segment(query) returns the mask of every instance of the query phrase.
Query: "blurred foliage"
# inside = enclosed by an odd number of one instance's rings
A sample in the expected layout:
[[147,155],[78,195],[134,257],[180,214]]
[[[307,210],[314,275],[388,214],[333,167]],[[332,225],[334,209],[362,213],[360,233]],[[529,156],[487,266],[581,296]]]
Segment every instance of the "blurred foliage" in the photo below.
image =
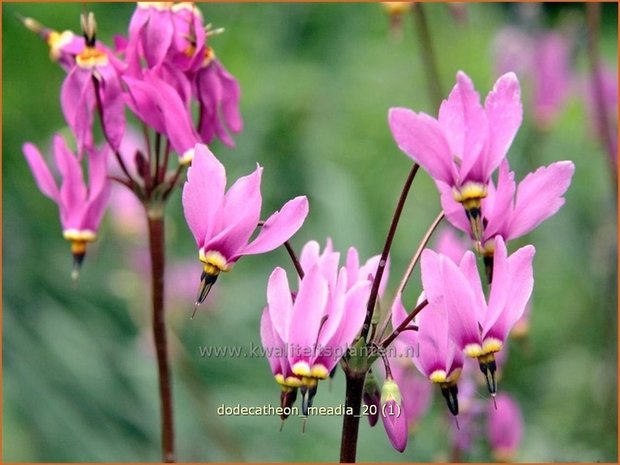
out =
[[[59,104],[59,89],[65,73],[48,59],[46,46],[15,19],[16,12],[58,29],[77,29],[82,4],[4,4],[3,9],[3,369],[3,461],[159,461],[159,429],[156,375],[149,330],[148,281],[144,260],[146,235],[122,236],[107,215],[98,243],[90,250],[77,288],[71,288],[69,245],[61,238],[56,207],[38,192],[20,150],[23,142],[32,141],[47,151],[53,131],[66,130]],[[293,243],[297,249],[307,240],[331,237],[341,251],[354,244],[364,257],[379,253],[399,191],[411,163],[393,143],[386,121],[388,107],[403,106],[434,113],[428,97],[413,22],[406,16],[402,42],[390,38],[387,19],[378,4],[271,4],[202,4],[206,20],[227,31],[211,41],[224,65],[240,80],[245,128],[233,150],[214,143],[212,148],[229,170],[229,179],[250,172],[257,162],[264,166],[263,187],[265,215],[294,195],[308,194],[312,213]],[[529,94],[524,95],[526,118],[509,155],[518,179],[537,166],[561,159],[573,159],[577,169],[563,210],[520,243],[531,242],[537,247],[531,335],[525,344],[514,344],[500,387],[516,395],[524,410],[526,430],[519,461],[617,461],[616,202],[604,154],[592,133],[583,104],[575,91],[561,116],[548,133],[537,135],[527,112]],[[217,288],[194,322],[189,320],[194,294],[175,300],[169,311],[179,460],[332,461],[338,458],[341,417],[312,417],[303,435],[299,418],[290,418],[280,434],[278,417],[218,417],[217,406],[277,404],[279,392],[265,360],[253,358],[200,358],[198,345],[260,345],[258,325],[268,274],[276,264],[293,271],[283,250],[263,256],[245,258],[217,282]],[[519,5],[469,4],[466,24],[456,24],[445,4],[424,4],[430,23],[445,94],[459,69],[466,70],[484,95],[494,81],[491,42],[500,28],[512,22]],[[403,455],[392,450],[380,424],[374,431],[362,420],[358,457],[364,461],[426,461],[449,458],[445,435],[449,426],[442,399],[438,396]],[[426,174],[417,178],[393,247],[390,286],[393,290],[418,242],[439,210],[437,191]],[[200,270],[192,238],[184,222],[178,192],[168,204],[168,259],[172,264],[190,261],[180,279],[197,287]],[[101,39],[110,43],[113,34],[126,32],[133,5],[108,3],[87,5],[96,13]],[[583,28],[583,5],[545,5],[545,21],[552,27],[568,16],[577,23],[575,65],[578,72],[587,72]],[[617,6],[606,4],[601,47],[606,59],[616,66]],[[340,372],[330,386],[322,382],[315,405],[336,406],[343,401],[344,383]],[[490,460],[483,441],[467,459]],[[412,304],[420,287],[417,274],[404,298]]]

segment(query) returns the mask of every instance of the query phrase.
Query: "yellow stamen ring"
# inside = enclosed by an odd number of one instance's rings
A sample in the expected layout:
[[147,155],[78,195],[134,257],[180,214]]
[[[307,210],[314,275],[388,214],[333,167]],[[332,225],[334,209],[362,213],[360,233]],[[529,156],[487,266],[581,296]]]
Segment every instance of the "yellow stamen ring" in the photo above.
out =
[[87,69],[92,68],[96,66],[105,66],[110,62],[106,53],[93,47],[89,47],[87,46],[81,53],[76,56],[76,64],[82,68]]
[[225,258],[220,252],[214,251],[210,251],[206,252],[202,249],[200,249],[199,254],[199,259],[204,265],[204,269],[205,273],[213,276],[217,276],[221,272],[229,272],[232,266],[228,264]]

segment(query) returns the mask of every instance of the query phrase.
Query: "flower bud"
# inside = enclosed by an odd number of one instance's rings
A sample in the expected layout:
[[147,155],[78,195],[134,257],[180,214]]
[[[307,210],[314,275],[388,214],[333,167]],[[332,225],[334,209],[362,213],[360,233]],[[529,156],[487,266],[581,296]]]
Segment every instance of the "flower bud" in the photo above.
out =
[[364,386],[363,399],[364,404],[368,406],[367,413],[368,420],[371,427],[375,426],[378,420],[379,415],[379,411],[381,407],[381,396],[378,387],[377,379],[371,370],[369,371],[366,377]]
[[403,452],[406,448],[408,436],[408,427],[407,422],[402,405],[402,401],[400,391],[397,384],[392,378],[388,377],[383,385],[381,393],[381,414],[386,432],[393,447],[399,452]]

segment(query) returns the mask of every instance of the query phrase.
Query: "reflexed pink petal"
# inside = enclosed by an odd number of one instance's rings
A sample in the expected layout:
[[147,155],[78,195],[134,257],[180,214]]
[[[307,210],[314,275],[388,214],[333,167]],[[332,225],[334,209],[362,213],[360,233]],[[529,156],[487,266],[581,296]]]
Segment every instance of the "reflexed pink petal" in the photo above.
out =
[[57,185],[51,173],[37,147],[30,143],[23,144],[23,152],[35,179],[36,183],[40,190],[44,195],[57,202],[59,201],[59,193]]
[[306,243],[302,249],[300,255],[299,260],[301,265],[304,270],[309,269],[318,262],[319,258],[320,250],[320,244],[316,241],[313,240]]
[[156,87],[152,84],[144,81],[140,79],[136,79],[125,75],[123,79],[127,86],[126,103],[134,114],[143,122],[152,128],[157,132],[162,133],[166,132],[163,116],[157,105],[157,92]]
[[488,407],[488,428],[489,442],[494,453],[498,460],[510,461],[514,459],[522,440],[523,430],[524,425],[520,407],[512,397],[505,393],[499,393],[496,398],[497,409],[490,403]]
[[523,235],[532,230],[545,220],[557,212],[565,202],[563,196],[570,184],[575,167],[571,161],[562,161],[551,164],[547,167],[542,167],[526,176],[518,185],[513,216],[510,223],[508,240]]
[[308,213],[308,199],[304,196],[300,196],[289,201],[284,205],[280,211],[276,212],[270,216],[262,227],[259,234],[241,253],[244,255],[263,253],[277,248],[294,235],[302,225]]
[[346,260],[345,265],[349,282],[357,280],[360,266],[359,261],[359,255],[355,247],[350,247],[347,252]]
[[125,116],[124,111],[125,103],[118,75],[112,66],[108,66],[100,67],[96,70],[101,74],[102,79],[100,83],[101,95],[101,100],[103,111],[104,120],[103,125],[107,140],[114,150],[118,150],[122,141],[125,129]]
[[170,140],[172,146],[179,156],[184,158],[190,150],[194,148],[196,144],[200,142],[200,138],[194,129],[190,114],[188,109],[177,92],[172,86],[157,78],[153,78],[152,81],[156,88],[158,105],[163,117],[166,133]]
[[454,200],[454,198],[451,187],[442,182],[438,182],[437,185],[440,191],[440,202],[446,218],[453,226],[471,236],[471,227],[466,215],[465,210],[461,204]]
[[390,128],[399,148],[426,170],[434,179],[439,180],[451,185],[454,181],[456,174],[451,151],[442,128],[437,121],[428,115],[421,113],[417,114],[406,108],[391,108],[388,115]]
[[92,144],[92,135],[93,115],[95,104],[94,86],[91,79],[92,75],[90,71],[74,66],[65,79],[61,89],[61,104],[66,121],[72,130],[77,140],[78,152],[80,155],[86,146]]
[[273,328],[283,340],[288,341],[290,326],[292,322],[293,308],[293,304],[286,271],[278,266],[272,273],[269,278],[267,289],[267,299],[270,318]]
[[162,10],[154,8],[150,8],[150,15],[147,23],[145,24],[140,32],[142,40],[142,47],[145,58],[149,67],[154,67],[162,63],[165,58],[172,41],[174,30],[171,13],[168,9]]
[[[367,260],[367,261],[359,270],[358,279],[369,279],[374,282],[374,278],[377,271],[381,256],[377,255]],[[379,297],[382,297],[384,294],[389,281],[390,257],[388,256],[379,288]],[[353,283],[349,283],[350,286]]]
[[468,282],[474,297],[474,308],[476,312],[474,316],[478,321],[482,321],[484,315],[487,307],[480,278],[480,274],[476,264],[476,259],[472,251],[466,251],[459,263],[459,269]]
[[504,236],[507,232],[513,208],[513,201],[515,190],[514,173],[509,171],[508,160],[503,160],[500,165],[497,189],[489,189],[489,193],[482,206],[482,214],[488,221],[484,230],[484,239],[486,240],[491,238],[497,234]]
[[439,304],[430,304],[422,310],[418,316],[419,363],[427,377],[435,370],[442,369],[448,373],[453,357],[450,351],[451,342],[449,336],[448,315],[445,305]]
[[251,174],[238,179],[225,194],[221,210],[218,214],[218,223],[215,236],[206,242],[204,246],[205,251],[216,250],[223,254],[230,262],[237,260],[259,223],[262,200],[260,190],[262,167],[257,165],[257,169]]
[[366,306],[371,288],[371,282],[359,282],[349,290],[346,295],[345,306],[345,315],[340,326],[340,331],[337,335],[337,340],[333,342],[333,346],[345,348],[351,345],[362,328],[366,313]]
[[279,358],[274,355],[275,351],[278,346],[273,333],[274,331],[270,317],[269,309],[265,308],[262,313],[260,324],[260,331],[261,341],[272,372],[275,375],[281,373],[281,364]]
[[442,283],[446,308],[449,318],[449,323],[450,335],[458,347],[462,349],[469,344],[480,344],[481,340],[478,325],[478,320],[477,316],[481,310],[476,307],[477,299],[469,281],[463,274],[461,270],[450,260],[445,259],[441,261],[442,263],[442,271],[443,279]]
[[[418,348],[418,333],[415,331],[402,331],[397,337],[394,342],[395,345],[400,352],[411,353],[412,349]],[[402,303],[402,297],[399,293],[394,299],[391,310],[391,320],[393,329],[399,327],[408,315]],[[428,376],[424,366],[420,363],[420,358],[416,356],[412,358],[413,362],[418,370],[425,376]]]
[[507,253],[502,239],[498,236],[495,242],[493,281],[489,298],[489,304],[486,318],[483,325],[483,337],[487,335],[494,337],[502,341],[506,338],[511,328],[522,315],[529,299],[533,288],[533,270],[532,263],[536,248],[530,245],[520,248],[510,256],[506,258]]
[[313,359],[315,354],[309,357],[303,354],[303,349],[314,349],[320,327],[322,323],[328,296],[328,287],[327,282],[322,275],[317,265],[306,272],[295,301],[286,342],[301,349],[301,353],[294,353],[289,354],[289,361],[292,367],[300,358],[305,360]]
[[240,132],[243,127],[242,118],[239,109],[240,94],[241,92],[240,87],[236,79],[218,62],[220,66],[220,79],[222,83],[222,101],[221,105],[222,115],[229,129],[234,132]]
[[476,181],[485,181],[491,173],[485,174],[481,173],[479,169],[481,155],[487,141],[489,131],[486,114],[480,103],[480,96],[475,90],[471,79],[460,70],[456,76],[457,82],[449,96],[440,106],[438,121],[446,136],[450,147],[450,154],[457,157],[462,161],[459,171],[461,183],[475,167],[475,172],[471,172]]
[[195,149],[195,155],[187,174],[187,179],[183,188],[182,201],[186,220],[199,248],[203,245],[206,238],[210,237],[215,227],[215,219],[218,214],[223,201],[226,182],[226,175],[224,167],[205,145],[198,144]]
[[87,190],[84,182],[82,170],[80,163],[67,147],[63,138],[59,135],[54,137],[54,146],[55,160],[62,177],[62,182],[60,190],[60,198],[62,222],[65,229],[72,228],[79,228],[83,211],[85,207],[87,198]]
[[107,169],[109,150],[107,144],[104,149],[99,151],[95,150],[90,150],[88,155],[89,169],[89,184],[88,201],[82,219],[82,228],[93,231],[97,230],[109,201],[111,192],[111,183],[107,176]]
[[490,129],[490,137],[488,150],[483,170],[490,175],[505,157],[512,142],[522,122],[522,108],[519,81],[514,73],[510,72],[500,77],[496,82],[492,90],[488,95],[485,103],[485,107]]

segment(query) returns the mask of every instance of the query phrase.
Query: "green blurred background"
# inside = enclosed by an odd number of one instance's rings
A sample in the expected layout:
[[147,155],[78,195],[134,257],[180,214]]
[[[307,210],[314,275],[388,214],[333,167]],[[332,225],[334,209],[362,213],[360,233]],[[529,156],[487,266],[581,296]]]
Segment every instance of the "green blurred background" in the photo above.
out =
[[[66,130],[59,105],[59,89],[65,73],[49,60],[46,46],[18,22],[15,13],[33,17],[59,30],[77,29],[83,4],[3,4],[3,461],[159,461],[159,423],[155,365],[149,337],[148,276],[144,271],[146,240],[140,215],[128,214],[137,224],[117,225],[108,213],[98,241],[90,250],[77,288],[71,286],[69,245],[62,239],[55,205],[38,192],[21,152],[22,143],[32,140],[47,153],[52,133]],[[214,142],[212,148],[229,170],[229,179],[252,171],[257,161],[265,167],[263,178],[264,216],[293,196],[307,194],[312,213],[292,242],[298,250],[307,240],[331,236],[340,251],[354,244],[364,257],[379,253],[397,197],[411,163],[396,147],[386,123],[387,108],[395,105],[435,113],[428,95],[416,31],[409,16],[404,17],[402,41],[389,35],[388,19],[379,4],[202,4],[206,20],[227,31],[210,42],[224,65],[240,80],[245,128],[233,150]],[[563,159],[573,160],[577,169],[563,210],[518,244],[532,242],[537,248],[531,334],[527,343],[513,343],[500,387],[518,398],[527,424],[519,461],[617,461],[617,373],[616,202],[605,157],[578,92],[574,90],[549,132],[537,134],[530,115],[531,93],[524,89],[525,121],[508,155],[518,179],[537,166]],[[171,336],[178,459],[198,461],[333,461],[338,459],[341,417],[312,417],[303,435],[299,418],[290,418],[280,433],[278,417],[218,417],[218,405],[260,405],[278,402],[279,390],[264,359],[200,358],[199,345],[259,345],[258,325],[268,274],[277,264],[293,272],[284,250],[240,260],[232,273],[224,275],[196,320],[189,320],[200,271],[193,240],[183,220],[178,191],[168,204],[168,260],[177,272],[168,276],[171,299],[168,317]],[[519,5],[466,4],[467,22],[457,23],[445,4],[424,5],[436,51],[444,96],[453,84],[456,70],[466,70],[484,96],[494,81],[492,38],[519,14]],[[392,449],[380,424],[373,430],[362,420],[358,456],[361,461],[427,461],[447,458],[445,404],[439,395],[402,456]],[[393,291],[416,245],[440,208],[435,188],[426,173],[417,178],[393,247],[390,287]],[[575,74],[587,73],[582,4],[543,6],[541,20],[548,28],[568,23],[575,24]],[[126,32],[133,4],[89,4],[96,14],[100,38],[109,43],[113,34]],[[617,6],[606,4],[600,48],[605,59],[616,69]],[[330,388],[323,382],[314,405],[335,406],[343,401],[344,379],[339,372]],[[482,439],[467,459],[491,459]],[[405,298],[412,303],[420,287],[417,273]]]

